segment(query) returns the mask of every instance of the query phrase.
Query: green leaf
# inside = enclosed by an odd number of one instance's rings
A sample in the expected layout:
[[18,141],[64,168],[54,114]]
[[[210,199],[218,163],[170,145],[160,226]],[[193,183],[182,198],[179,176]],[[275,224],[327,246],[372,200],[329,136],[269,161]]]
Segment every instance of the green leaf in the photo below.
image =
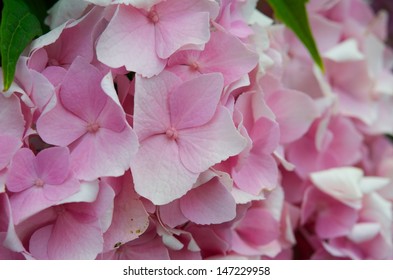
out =
[[306,10],[305,5],[309,0],[267,0],[271,7],[272,7],[276,17],[280,20],[289,28],[293,31],[302,42],[308,50],[316,64],[324,71],[324,66],[315,42],[311,31]]
[[4,4],[0,29],[0,35],[1,39],[0,46],[1,60],[3,69],[4,91],[8,90],[13,80],[15,73],[16,64],[19,57],[28,44],[29,44],[34,37],[42,34],[40,23],[36,17],[31,13],[27,5],[22,0],[4,0],[3,3]]

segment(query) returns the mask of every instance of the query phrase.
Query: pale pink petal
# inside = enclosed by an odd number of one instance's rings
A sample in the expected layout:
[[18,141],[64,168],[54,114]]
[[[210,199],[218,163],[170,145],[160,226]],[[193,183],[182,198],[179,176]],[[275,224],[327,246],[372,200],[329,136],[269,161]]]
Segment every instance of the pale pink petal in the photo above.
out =
[[7,177],[6,182],[7,189],[13,192],[20,192],[34,185],[35,181],[38,177],[36,171],[36,164],[35,157],[32,151],[26,148],[21,148],[15,155],[12,160],[9,172]]
[[164,72],[156,77],[149,79],[145,79],[138,76],[136,78],[135,92],[134,123],[134,129],[138,137],[139,141],[143,141],[146,138],[153,135],[163,133],[170,127],[170,117],[168,99],[168,95],[175,87],[181,83],[181,80],[173,74],[169,72]]
[[61,146],[66,146],[70,144],[79,138],[87,132],[87,123],[78,117],[64,109],[61,104],[57,103],[53,109],[46,113],[40,116],[40,117],[37,121],[37,130],[41,138],[46,142],[50,144]]
[[375,238],[380,231],[381,230],[381,226],[377,223],[367,222],[360,222],[362,223],[357,223],[352,229],[350,233],[348,234],[348,238],[352,241],[356,243],[360,243],[365,242],[374,238]]
[[211,166],[239,153],[246,147],[246,139],[242,137],[234,125],[228,111],[223,107],[218,107],[216,114],[210,122],[202,126],[179,131],[179,138],[177,139],[181,161],[188,170],[198,173],[205,171]]
[[119,244],[124,244],[132,240],[136,239],[145,232],[149,224],[148,215],[142,203],[135,192],[132,187],[131,182],[128,182],[123,185],[121,192],[116,197],[114,203],[113,219],[109,228],[104,235],[104,251],[108,251],[113,249],[119,247]]
[[189,1],[175,0],[160,2],[155,8],[159,19],[155,25],[156,31],[156,51],[158,56],[162,58],[167,58],[183,46],[192,44],[197,45],[206,43],[210,37],[210,33],[209,26],[210,16],[208,12],[198,8],[198,2],[209,2],[207,1],[199,1],[193,0]]
[[197,127],[206,124],[214,116],[223,88],[223,80],[222,75],[218,74],[207,74],[185,82],[175,89],[169,96],[169,105],[171,121],[171,125],[178,130],[185,128]]
[[79,181],[71,176],[70,175],[65,181],[58,185],[45,184],[43,188],[45,198],[53,204],[57,203],[64,200],[65,199],[76,193],[80,190],[80,185]]
[[356,209],[361,208],[361,203],[362,193],[360,187],[360,181],[363,175],[362,170],[354,167],[343,167],[341,168],[335,168],[313,173],[310,176],[312,181],[318,189],[341,202],[347,205]]
[[120,5],[105,30],[100,37],[97,43],[97,56],[100,61],[113,68],[125,66],[127,70],[135,72],[145,76],[150,77],[159,73],[165,68],[165,61],[157,56],[156,51],[156,44],[154,24],[139,10],[129,6]]
[[75,19],[80,17],[85,9],[89,4],[85,1],[81,2],[78,0],[62,0],[58,1],[48,10],[49,15],[44,22],[49,25],[51,30],[58,26],[70,19]]
[[277,185],[278,175],[278,169],[277,164],[273,157],[257,150],[252,149],[248,157],[244,161],[239,168],[235,168],[232,172],[232,176],[237,186],[241,189],[251,194],[257,195],[261,193],[262,190],[270,190],[274,189]]
[[[118,133],[105,128],[101,128],[95,133],[88,133],[83,136],[74,148],[71,149],[71,169],[73,169],[77,178],[85,180],[93,180],[99,177],[108,176],[118,176],[123,175],[125,171],[129,168],[129,164],[132,157],[136,152],[138,145],[135,133],[127,125],[122,132]],[[108,145],[108,141],[110,141],[110,145]]]
[[135,189],[138,194],[151,200],[154,204],[159,205],[166,204],[184,195],[187,191],[191,189],[193,184],[197,179],[199,173],[193,173],[186,169],[180,161],[179,152],[176,142],[168,138],[164,135],[158,135],[147,138],[143,141],[135,158],[131,163],[131,170],[134,177]]
[[211,179],[208,183],[193,189],[180,199],[180,207],[185,217],[197,224],[217,224],[229,221],[235,218],[236,214],[236,202],[225,186],[220,183],[218,179]]
[[293,90],[283,89],[270,94],[267,100],[267,103],[276,116],[276,120],[279,124],[280,128],[280,139],[282,143],[286,143],[291,142],[301,137],[309,128],[312,123],[318,115],[318,112],[313,100],[308,96],[301,92]]
[[258,55],[247,48],[239,39],[232,35],[223,31],[218,30],[213,32],[210,39],[205,48],[201,53],[199,59],[195,62],[199,65],[198,70],[203,73],[219,72],[223,74],[225,86],[241,78],[245,74],[249,73],[258,63]]

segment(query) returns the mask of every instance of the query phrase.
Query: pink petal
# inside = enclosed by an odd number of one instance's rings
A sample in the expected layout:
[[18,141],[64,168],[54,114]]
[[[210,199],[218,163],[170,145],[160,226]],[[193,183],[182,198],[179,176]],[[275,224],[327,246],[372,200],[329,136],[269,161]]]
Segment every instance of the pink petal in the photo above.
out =
[[68,211],[59,216],[53,227],[48,243],[48,248],[47,250],[49,259],[63,259],[65,260],[70,259],[74,260],[91,259],[95,259],[98,253],[102,251],[103,244],[102,233],[100,228],[96,222],[85,222],[83,223],[78,220],[77,216],[81,214],[76,212],[72,214]]
[[53,229],[53,225],[49,225],[35,231],[31,237],[29,243],[29,250],[31,253],[36,259],[47,260],[49,259],[48,252],[48,243]]
[[168,96],[175,86],[180,84],[181,80],[173,74],[169,72],[164,72],[158,76],[149,79],[145,79],[138,76],[136,78],[135,92],[134,123],[134,128],[139,140],[142,141],[146,138],[153,135],[163,133],[170,127],[170,120],[168,100]]
[[97,43],[97,56],[100,61],[113,68],[125,66],[127,70],[135,72],[147,77],[151,77],[161,72],[165,66],[165,61],[157,56],[156,51],[156,43],[154,26],[149,20],[141,11],[130,6],[120,5],[105,30],[100,37]]
[[362,194],[360,187],[360,181],[363,175],[362,170],[352,167],[344,167],[342,168],[336,168],[313,173],[310,176],[312,181],[318,189],[341,202],[358,210],[361,206],[361,202]]
[[258,55],[247,48],[239,39],[232,35],[223,31],[218,30],[212,33],[210,41],[206,45],[205,49],[202,52],[197,62],[200,66],[198,70],[204,73],[219,72],[223,74],[224,80],[224,84],[227,85],[239,79],[244,75],[250,72],[258,63]]
[[150,136],[142,142],[139,150],[135,158],[131,163],[131,168],[134,179],[136,192],[142,196],[151,200],[154,204],[159,205],[166,204],[184,195],[187,191],[191,189],[193,184],[197,179],[199,173],[193,173],[186,169],[180,161],[179,152],[176,142],[168,138],[164,135]]
[[136,239],[145,232],[149,224],[148,215],[142,203],[135,192],[132,187],[131,182],[128,182],[122,186],[122,191],[116,196],[114,204],[113,218],[109,228],[104,235],[104,251],[108,251],[118,247],[118,244],[124,244],[132,240]]
[[235,218],[236,214],[236,202],[228,190],[216,178],[203,185],[193,189],[180,199],[180,207],[184,215],[190,220],[198,224],[217,224],[229,221]]
[[320,238],[333,238],[348,235],[355,224],[358,218],[358,214],[357,211],[347,206],[340,203],[332,203],[324,209],[318,213],[318,217],[316,221],[315,228],[317,233]]
[[61,146],[67,146],[79,138],[87,132],[87,123],[78,117],[63,108],[61,104],[57,103],[53,109],[46,113],[40,116],[40,117],[37,121],[37,130],[41,138],[46,142],[50,144]]
[[183,46],[193,44],[197,45],[206,43],[210,37],[209,23],[210,19],[208,12],[198,8],[197,2],[208,2],[192,0],[190,1],[174,0],[162,2],[155,6],[159,19],[155,25],[156,33],[156,51],[158,56],[164,59],[167,58]]
[[4,94],[0,94],[0,130],[2,134],[7,134],[21,139],[24,131],[24,127],[25,123],[23,115],[21,109],[20,101],[16,95],[12,95],[8,97],[5,97]]
[[211,121],[201,127],[197,127],[186,129],[179,131],[179,137],[177,141],[179,145],[179,152],[181,161],[188,170],[198,173],[205,171],[211,166],[241,152],[246,145],[246,139],[242,137],[235,127],[227,109],[223,107],[218,107],[217,112]]
[[125,114],[122,108],[111,99],[107,98],[106,104],[100,113],[96,121],[98,124],[99,122],[100,127],[106,128],[112,131],[116,132],[120,132],[124,130],[126,126],[126,121]]
[[312,123],[318,115],[318,112],[313,100],[308,96],[301,92],[293,90],[280,90],[269,95],[267,102],[270,107],[276,116],[276,121],[279,123],[281,135],[281,142],[286,143],[291,142],[301,137],[309,128]]
[[169,96],[169,104],[171,121],[171,125],[178,130],[185,128],[189,128],[204,125],[214,116],[218,103],[220,99],[223,87],[223,79],[221,75],[217,73],[218,74],[207,74],[185,82],[173,91]]
[[17,152],[13,158],[7,178],[6,183],[7,189],[13,192],[20,192],[34,185],[35,181],[38,177],[36,171],[36,162],[34,154],[31,150],[26,148],[22,148]]
[[[136,152],[138,146],[136,136],[130,127],[127,126],[122,132],[118,133],[102,127],[95,133],[88,133],[83,136],[71,152],[71,167],[74,171],[77,178],[85,180],[93,180],[99,177],[108,176],[118,176],[123,175],[125,171],[129,168],[129,164],[132,157]],[[112,145],[107,145],[109,141]]]
[[280,132],[279,127],[276,122],[264,117],[260,117],[255,123],[250,133],[250,136],[253,142],[253,147],[266,153],[271,153],[276,150],[279,143],[280,136]]
[[[265,245],[277,238],[278,238],[280,233],[279,228],[279,223],[274,219],[272,215],[269,211],[265,209],[251,208],[247,212],[245,217],[241,221],[237,227],[236,231],[239,235],[244,240],[248,243],[258,246]],[[256,221],[261,221],[261,223],[257,223]]]
[[160,220],[166,225],[172,228],[174,228],[187,222],[189,220],[183,214],[180,207],[180,203],[179,199],[177,199],[168,204],[160,206],[159,209]]
[[102,77],[101,73],[93,66],[89,64],[86,60],[81,57],[77,57],[70,67],[64,79],[60,89],[59,100],[66,110],[85,121],[89,123],[90,122],[95,121],[104,107],[107,101],[107,97],[101,88],[100,85]]
[[60,184],[56,185],[46,184],[44,186],[44,194],[46,199],[50,201],[53,205],[67,198],[76,193],[80,190],[80,185],[79,181],[71,176],[65,180],[65,181]]
[[0,170],[4,169],[9,163],[11,160],[13,156],[19,149],[22,145],[22,143],[19,139],[12,136],[4,135],[0,135]]
[[69,152],[68,148],[58,147],[54,147],[43,150],[36,156],[37,170],[37,176],[41,179],[46,183],[54,185],[58,185],[64,182],[67,177],[69,173],[69,168],[70,164],[69,159]]
[[243,190],[249,193],[256,195],[260,194],[262,190],[271,190],[277,186],[278,181],[278,169],[277,164],[273,157],[262,152],[252,150],[249,155],[244,162],[242,162],[241,166],[232,171],[232,175],[233,179],[238,187]]

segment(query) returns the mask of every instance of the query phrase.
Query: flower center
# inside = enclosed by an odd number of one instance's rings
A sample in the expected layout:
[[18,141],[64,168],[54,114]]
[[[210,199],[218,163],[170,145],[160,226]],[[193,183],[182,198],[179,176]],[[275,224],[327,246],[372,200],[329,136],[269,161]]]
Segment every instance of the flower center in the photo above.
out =
[[88,124],[86,128],[88,132],[92,133],[96,133],[99,130],[100,126],[98,123],[91,123],[89,124]]
[[156,23],[159,21],[159,17],[158,13],[154,10],[151,10],[148,14],[147,16],[150,21],[155,24]]
[[195,61],[193,62],[189,65],[190,67],[193,71],[197,71],[199,68],[199,64]]
[[172,127],[171,127],[167,129],[165,135],[166,133],[166,135],[169,139],[176,140],[178,137],[178,133],[176,129]]
[[35,186],[39,187],[43,187],[45,183],[42,179],[38,178],[37,178],[34,183]]

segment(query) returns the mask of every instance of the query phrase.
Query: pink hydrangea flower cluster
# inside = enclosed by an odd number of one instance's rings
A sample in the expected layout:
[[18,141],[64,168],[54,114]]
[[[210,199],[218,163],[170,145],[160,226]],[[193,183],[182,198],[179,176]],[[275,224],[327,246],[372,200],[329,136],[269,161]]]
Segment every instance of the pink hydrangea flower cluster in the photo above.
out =
[[310,1],[307,7],[311,26],[326,68],[325,74],[315,66],[304,47],[289,30],[256,11],[256,1],[234,0],[88,0],[60,0],[50,11],[47,21],[52,30],[34,41],[18,61],[15,79],[10,89],[0,95],[0,259],[284,259],[301,258],[324,259],[393,259],[393,146],[384,135],[393,133],[393,76],[391,72],[393,52],[385,46],[387,16],[384,12],[374,15],[367,3],[360,0]]

